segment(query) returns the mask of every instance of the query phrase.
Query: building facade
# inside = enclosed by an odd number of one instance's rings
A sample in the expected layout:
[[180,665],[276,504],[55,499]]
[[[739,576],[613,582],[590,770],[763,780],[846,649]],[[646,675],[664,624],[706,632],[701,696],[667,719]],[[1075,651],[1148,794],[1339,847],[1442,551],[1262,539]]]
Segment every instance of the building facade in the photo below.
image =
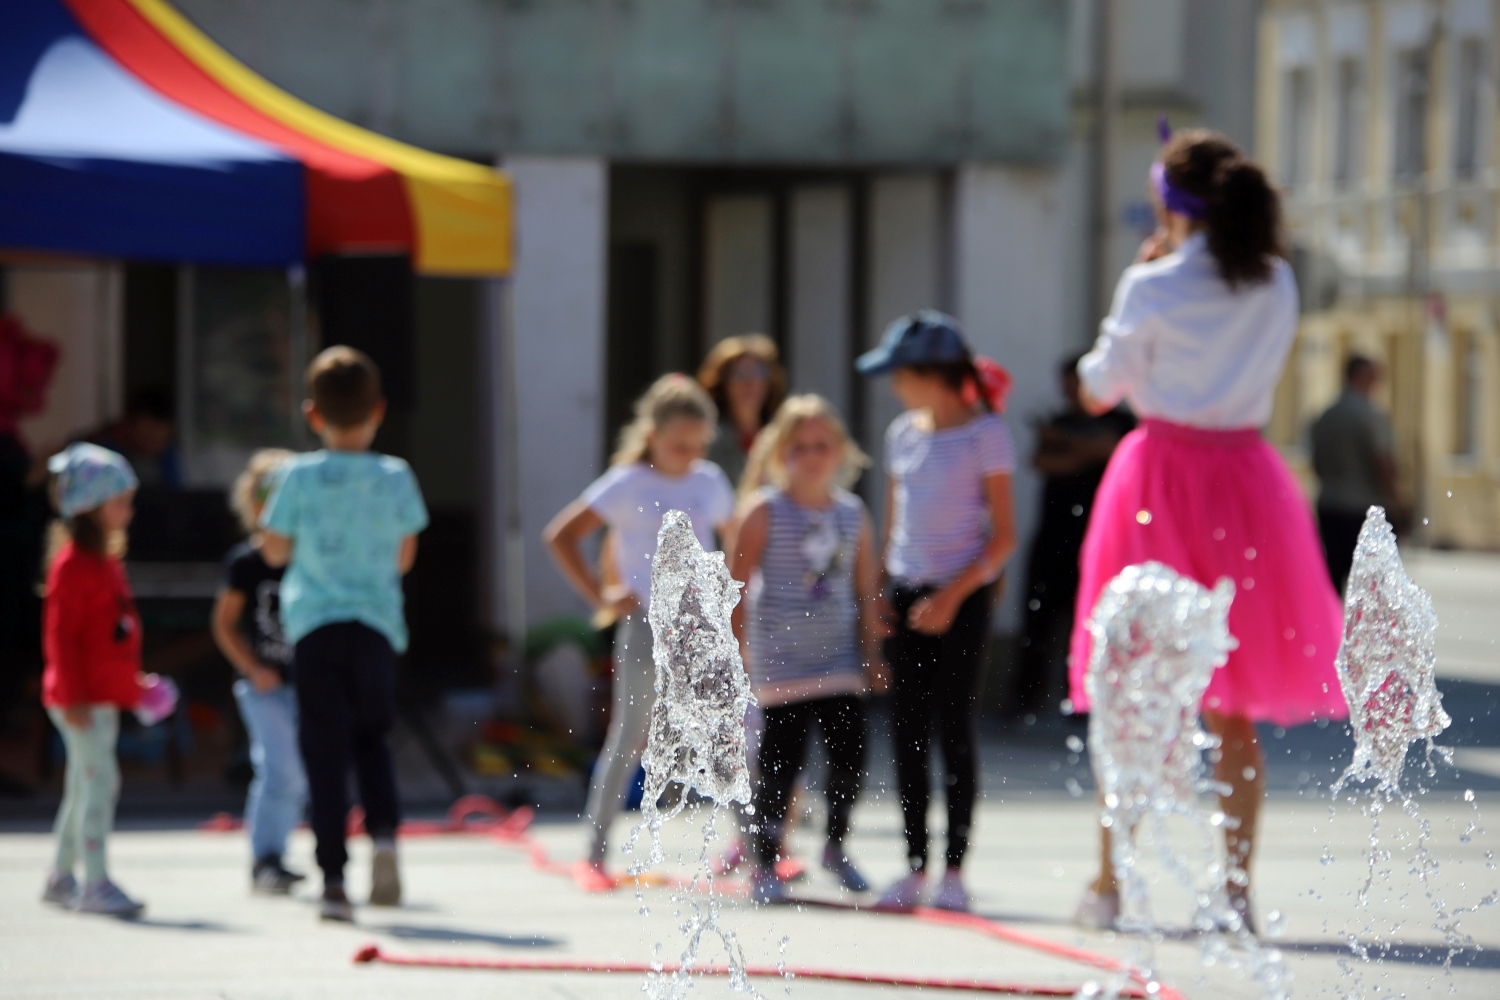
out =
[[1308,2],[1275,0],[1262,13],[1256,148],[1283,188],[1302,289],[1304,315],[1296,353],[1281,387],[1272,434],[1295,457],[1302,457],[1305,426],[1338,395],[1343,362],[1352,351],[1372,356],[1386,365],[1381,401],[1394,420],[1403,503],[1415,508],[1417,537],[1434,544],[1492,548],[1500,545],[1500,351],[1495,323],[1500,297],[1500,233],[1497,229],[1495,53],[1497,6],[1491,0]]

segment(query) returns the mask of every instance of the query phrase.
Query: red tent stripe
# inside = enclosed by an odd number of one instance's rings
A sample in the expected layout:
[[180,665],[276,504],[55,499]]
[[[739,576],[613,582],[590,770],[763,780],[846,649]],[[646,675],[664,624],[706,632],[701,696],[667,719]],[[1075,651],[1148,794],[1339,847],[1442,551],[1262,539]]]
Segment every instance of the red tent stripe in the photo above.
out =
[[412,214],[402,176],[384,165],[319,142],[244,102],[204,71],[154,28],[127,0],[64,0],[71,12],[98,45],[136,77],[171,100],[225,126],[277,146],[304,163],[307,197],[307,251],[310,258],[327,252],[356,249],[388,249],[410,253],[414,246]]

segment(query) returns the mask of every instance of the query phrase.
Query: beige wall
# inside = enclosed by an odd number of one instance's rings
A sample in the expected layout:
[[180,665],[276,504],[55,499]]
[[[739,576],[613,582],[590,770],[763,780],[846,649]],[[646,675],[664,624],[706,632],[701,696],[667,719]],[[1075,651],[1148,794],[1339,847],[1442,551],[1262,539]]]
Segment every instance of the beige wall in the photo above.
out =
[[22,421],[22,434],[37,453],[49,453],[61,447],[71,437],[87,431],[118,415],[123,406],[123,275],[118,265],[60,264],[9,266],[5,272],[9,308],[32,332],[59,345],[62,354],[48,394],[47,408],[41,415]]

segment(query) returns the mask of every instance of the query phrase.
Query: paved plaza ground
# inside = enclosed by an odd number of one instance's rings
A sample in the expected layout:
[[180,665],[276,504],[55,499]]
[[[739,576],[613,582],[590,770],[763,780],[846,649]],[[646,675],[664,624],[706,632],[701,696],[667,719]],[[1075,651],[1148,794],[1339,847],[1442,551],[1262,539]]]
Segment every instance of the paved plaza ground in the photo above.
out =
[[[0,824],[0,997],[180,998],[619,997],[639,995],[642,976],[454,970],[353,964],[352,955],[367,942],[399,955],[635,961],[676,957],[682,944],[672,895],[664,889],[587,896],[562,877],[534,868],[527,853],[482,836],[411,837],[402,846],[408,901],[398,909],[360,908],[357,927],[320,924],[315,915],[316,881],[290,899],[266,899],[247,892],[247,848],[241,835],[199,831],[193,823],[135,818],[126,821],[110,845],[116,879],[150,904],[145,920],[125,922],[66,914],[36,901],[51,849],[44,823],[23,817]],[[1286,933],[1265,941],[1287,957],[1294,996],[1500,997],[1500,906],[1485,907],[1461,923],[1475,943],[1443,967],[1449,952],[1434,925],[1434,898],[1453,910],[1500,890],[1500,874],[1486,860],[1500,841],[1500,557],[1414,552],[1408,560],[1415,577],[1432,591],[1443,621],[1439,650],[1446,703],[1455,720],[1448,742],[1458,748],[1458,770],[1440,768],[1419,805],[1440,870],[1425,888],[1408,870],[1418,821],[1393,807],[1382,816],[1382,841],[1394,855],[1360,907],[1372,822],[1347,801],[1331,811],[1326,786],[1348,757],[1349,735],[1337,725],[1265,732],[1272,790],[1257,862],[1256,904],[1263,928],[1279,910]],[[967,874],[978,911],[1026,934],[1108,955],[1133,956],[1141,945],[1119,935],[1076,932],[1067,921],[1095,861],[1090,786],[1085,766],[1067,749],[1064,727],[986,732],[985,793]],[[805,907],[754,908],[729,900],[722,911],[750,961],[1077,987],[1099,973],[1041,951],[904,917]],[[897,877],[902,866],[898,816],[890,797],[889,747],[877,742],[872,787],[857,813],[851,851],[878,885]],[[1171,934],[1154,949],[1162,980],[1192,998],[1258,997],[1256,987],[1231,969],[1202,966],[1196,942]],[[766,997],[916,997],[933,991],[771,978],[755,983]],[[568,863],[582,852],[583,831],[572,817],[544,812],[532,832],[551,857]],[[1372,929],[1394,945],[1369,964],[1351,959],[1345,939]],[[1185,902],[1164,884],[1157,887],[1158,912],[1169,926],[1185,922]],[[355,840],[350,889],[357,900],[366,892],[369,844]],[[842,898],[820,871],[796,891],[815,901]],[[668,830],[673,850],[687,850],[696,829],[681,818]],[[816,857],[817,827],[799,827],[794,842],[804,859]],[[299,832],[288,860],[311,870],[311,839]],[[723,980],[705,980],[692,990],[695,996],[731,996]],[[1463,835],[1477,811],[1495,830]],[[615,831],[623,840],[633,815]]]

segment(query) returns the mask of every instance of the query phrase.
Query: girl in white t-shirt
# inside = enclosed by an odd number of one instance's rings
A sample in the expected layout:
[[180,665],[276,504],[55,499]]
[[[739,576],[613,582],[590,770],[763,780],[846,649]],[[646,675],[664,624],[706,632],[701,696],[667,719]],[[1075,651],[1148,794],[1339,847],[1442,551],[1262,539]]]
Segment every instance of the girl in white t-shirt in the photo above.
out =
[[[593,609],[609,609],[621,617],[615,640],[611,715],[606,741],[594,769],[586,813],[593,833],[589,857],[574,871],[579,884],[592,891],[610,890],[616,882],[604,872],[608,828],[620,810],[625,783],[634,772],[646,744],[654,694],[653,638],[647,616],[652,561],[663,516],[671,509],[688,513],[700,542],[707,549],[717,548],[713,533],[727,534],[736,499],[724,472],[704,458],[717,422],[716,406],[695,381],[681,374],[668,374],[655,382],[636,404],[634,420],[623,429],[610,469],[556,516],[545,530],[544,539],[561,572]],[[617,583],[605,584],[595,572],[581,546],[586,537],[608,528]]]
[[867,376],[890,374],[894,391],[905,411],[888,426],[885,443],[887,486],[884,563],[894,633],[884,644],[893,676],[892,724],[909,873],[884,893],[880,906],[906,911],[921,903],[926,893],[928,850],[929,756],[934,715],[944,761],[947,822],[944,873],[931,905],[941,909],[966,910],[970,902],[961,877],[978,789],[977,724],[979,686],[993,584],[1014,549],[1011,490],[1015,446],[1000,416],[1010,376],[994,361],[974,355],[954,319],[931,309],[893,321],[878,347],[857,359],[856,368]]

